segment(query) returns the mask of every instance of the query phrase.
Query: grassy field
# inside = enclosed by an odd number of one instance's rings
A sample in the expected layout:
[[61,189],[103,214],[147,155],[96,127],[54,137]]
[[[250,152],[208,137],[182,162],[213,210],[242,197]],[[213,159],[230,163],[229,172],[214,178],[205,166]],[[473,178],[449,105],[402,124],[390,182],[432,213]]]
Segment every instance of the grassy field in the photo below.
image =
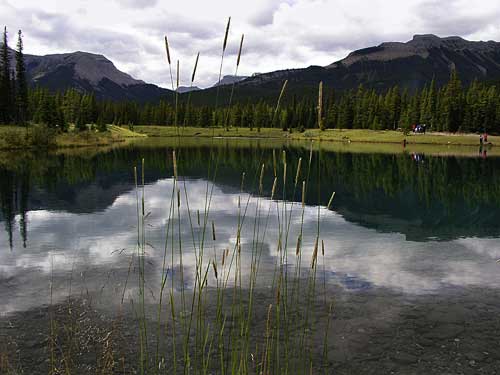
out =
[[[409,144],[405,147],[398,143],[350,142],[321,141],[321,150],[330,152],[398,154],[403,153],[408,153],[423,154],[431,156],[449,156],[472,157],[484,156],[483,152],[486,151],[487,156],[500,156],[500,147],[495,147],[491,146],[483,147],[481,156],[479,154],[479,148],[477,145],[429,144]],[[311,144],[311,140],[302,139],[274,138],[266,138],[258,139],[246,137],[220,138],[186,136],[181,138],[175,137],[147,137],[133,140],[133,144],[142,148],[156,148],[167,147],[171,148],[188,147],[219,147],[223,146],[248,148],[257,145],[262,148],[276,149],[285,147],[302,148],[309,151]],[[73,152],[78,152],[77,149],[62,149],[57,152],[66,153],[71,150]],[[314,139],[313,142],[319,142]]]
[[[361,129],[334,129],[322,131],[314,129],[307,130],[303,133],[295,132],[289,133],[280,129],[264,128],[260,130],[245,128],[231,128],[227,130],[223,128],[170,127],[162,126],[136,126],[131,130],[125,127],[109,125],[106,132],[89,131],[85,132],[79,132],[73,129],[65,133],[56,133],[44,135],[42,131],[28,130],[22,127],[8,126],[0,126],[0,149],[26,149],[44,146],[55,148],[101,147],[124,144],[147,138],[149,143],[159,139],[183,137],[182,144],[192,140],[196,143],[203,139],[214,138],[260,139],[272,142],[282,141],[289,142],[300,142],[313,140],[325,142],[323,147],[348,149],[359,148],[366,152],[380,151],[391,152],[401,152],[403,140],[407,141],[406,149],[410,152],[420,152],[444,154],[460,154],[464,152],[471,155],[475,155],[479,146],[479,136],[475,134],[457,134],[441,133],[411,134],[406,135],[398,131],[377,131]],[[495,146],[500,143],[500,136],[488,136],[488,153],[492,155],[500,152]]]
[[146,137],[144,134],[140,134],[124,128],[109,124],[107,132],[99,132],[91,130],[82,132],[71,129],[67,132],[63,133],[57,133],[46,128],[34,127],[27,128],[16,126],[0,126],[0,150],[34,148],[38,147],[59,148],[92,147],[109,146],[118,143],[123,143],[133,138]]
[[[317,140],[350,143],[348,142],[371,143],[385,143],[402,144],[405,138],[408,144],[468,146],[479,146],[479,136],[475,134],[457,134],[441,133],[411,134],[405,135],[401,132],[397,131],[379,131],[360,129],[333,129],[322,131],[314,129],[307,130],[303,133],[295,132],[290,133],[282,131],[281,129],[263,128],[259,131],[255,129],[251,130],[248,128],[231,128],[227,131],[223,128],[201,128],[187,127],[178,129],[174,127],[152,126],[136,126],[133,131],[152,137],[174,137],[178,136],[187,137],[235,137],[242,138],[246,137],[255,138],[274,138],[294,140]],[[500,144],[500,136],[489,136],[488,141],[494,145]]]

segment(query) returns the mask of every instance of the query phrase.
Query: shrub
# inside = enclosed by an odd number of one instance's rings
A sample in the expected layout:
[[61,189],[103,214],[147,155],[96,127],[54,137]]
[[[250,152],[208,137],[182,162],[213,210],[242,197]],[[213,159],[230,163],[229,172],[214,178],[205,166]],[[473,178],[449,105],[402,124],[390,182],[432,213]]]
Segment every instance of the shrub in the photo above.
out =
[[27,138],[29,139],[29,145],[35,147],[50,148],[56,145],[56,139],[57,132],[53,129],[46,126],[40,125],[35,125],[29,129]]
[[10,148],[19,148],[26,147],[28,142],[27,141],[27,133],[24,131],[16,129],[11,129],[13,130],[8,130],[3,133],[4,142],[7,147]]

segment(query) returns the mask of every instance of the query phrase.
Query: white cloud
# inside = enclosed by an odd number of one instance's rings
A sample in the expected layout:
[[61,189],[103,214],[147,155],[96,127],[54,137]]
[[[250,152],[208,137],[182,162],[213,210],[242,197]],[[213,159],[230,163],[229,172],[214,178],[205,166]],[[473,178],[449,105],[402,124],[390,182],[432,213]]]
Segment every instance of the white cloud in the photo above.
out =
[[107,2],[95,0],[78,0],[67,2],[48,0],[43,3],[43,9],[38,0],[21,0],[16,2],[3,1],[0,5],[0,12],[12,35],[18,28],[22,28],[25,36],[26,52],[38,54],[82,50],[103,54],[112,60],[117,67],[145,81],[170,87],[168,69],[165,65],[163,34],[168,33],[171,44],[173,60],[180,59],[182,84],[188,84],[196,52],[201,52],[197,86],[206,86],[214,83],[218,70],[221,46],[227,17],[232,16],[231,30],[224,74],[233,74],[240,34],[245,33],[245,46],[239,73],[246,75],[279,69],[329,64],[343,57],[352,50],[378,44],[385,41],[403,41],[411,39],[413,34],[435,33],[441,36],[458,35],[469,39],[500,40],[500,28],[496,22],[500,13],[500,3],[490,0],[482,1],[480,6],[471,7],[470,2],[462,0],[441,1],[433,0],[386,1],[336,0],[255,0],[250,4],[241,0],[220,0],[216,1],[186,0],[176,3],[175,7],[170,3],[153,0],[118,0]]

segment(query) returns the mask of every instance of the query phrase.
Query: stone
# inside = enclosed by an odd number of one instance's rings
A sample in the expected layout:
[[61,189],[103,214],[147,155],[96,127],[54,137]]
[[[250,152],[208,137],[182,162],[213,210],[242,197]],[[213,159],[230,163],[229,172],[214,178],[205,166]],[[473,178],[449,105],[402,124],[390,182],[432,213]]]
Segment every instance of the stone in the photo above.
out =
[[463,332],[464,330],[463,326],[455,324],[441,324],[434,328],[429,332],[424,335],[423,334],[424,338],[431,339],[437,339],[441,340],[455,338]]
[[411,354],[403,352],[397,352],[393,357],[394,361],[400,364],[412,364],[418,361],[418,357],[415,356]]

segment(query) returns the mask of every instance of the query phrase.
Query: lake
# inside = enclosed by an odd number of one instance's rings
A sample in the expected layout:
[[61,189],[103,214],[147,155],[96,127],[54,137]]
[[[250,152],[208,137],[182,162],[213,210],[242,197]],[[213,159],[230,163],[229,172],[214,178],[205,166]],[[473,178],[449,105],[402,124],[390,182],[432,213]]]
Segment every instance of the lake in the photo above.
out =
[[[0,351],[13,367],[46,374],[49,367],[72,368],[75,374],[105,367],[103,340],[98,340],[118,320],[121,328],[110,354],[126,373],[138,367],[137,353],[144,337],[140,327],[152,327],[155,336],[158,305],[159,299],[178,305],[176,318],[167,307],[160,309],[160,331],[166,330],[155,360],[163,358],[160,367],[166,371],[186,363],[182,346],[177,352],[178,359],[170,358],[176,344],[170,328],[184,330],[191,320],[189,351],[205,351],[197,360],[199,364],[211,356],[207,337],[212,337],[214,327],[227,316],[227,334],[233,344],[225,342],[220,353],[245,353],[245,372],[296,373],[309,373],[310,368],[327,373],[494,374],[500,371],[500,180],[500,159],[475,150],[458,156],[406,151],[379,152],[372,146],[365,150],[347,146],[225,139],[177,141],[173,139],[140,142],[117,148],[46,153],[1,153],[0,158],[0,296],[0,339]],[[56,342],[63,348],[73,346],[71,366]],[[145,349],[154,357],[155,345],[148,342]],[[226,297],[222,314],[217,307],[222,295]],[[201,369],[191,354],[193,373]],[[55,320],[60,338],[52,341]],[[242,316],[254,314],[247,327]],[[174,178],[174,149],[178,179]],[[198,302],[197,290],[204,288]],[[137,167],[137,186],[133,168]]]

